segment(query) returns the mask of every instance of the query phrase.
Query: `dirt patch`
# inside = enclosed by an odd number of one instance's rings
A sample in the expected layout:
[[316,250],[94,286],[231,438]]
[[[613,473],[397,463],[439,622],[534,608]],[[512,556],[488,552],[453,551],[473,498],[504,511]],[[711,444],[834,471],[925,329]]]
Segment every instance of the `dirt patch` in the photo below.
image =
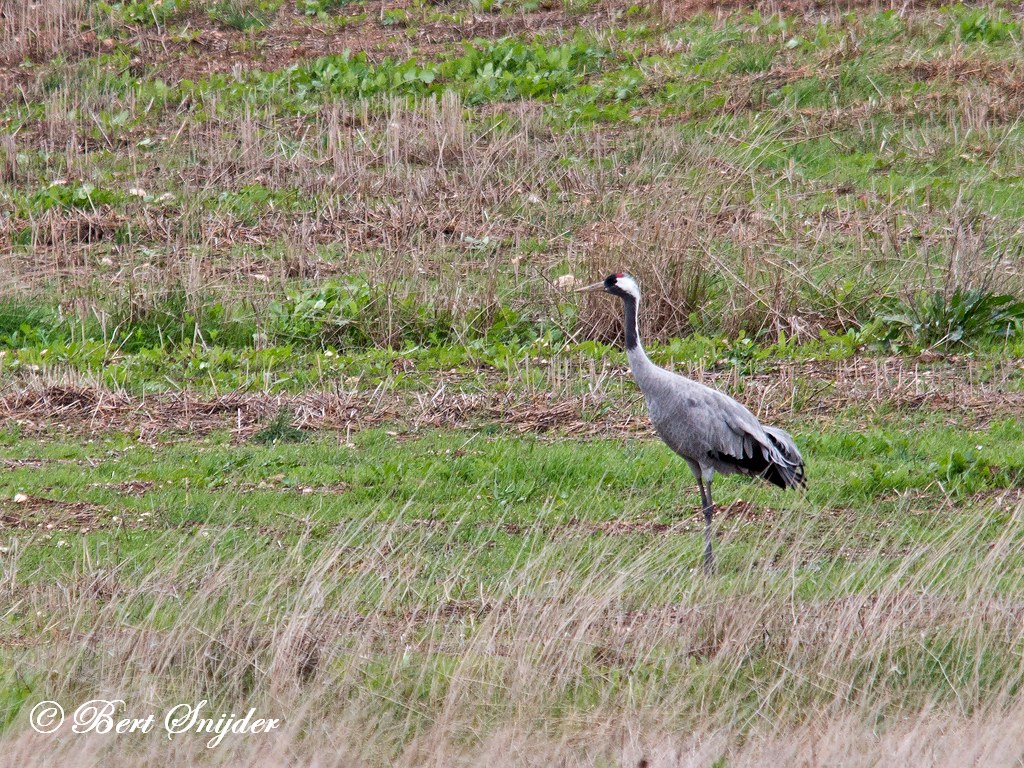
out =
[[21,459],[0,459],[0,468],[7,469],[14,469],[25,468],[36,469],[54,465],[83,465],[88,462],[80,460],[49,458],[23,458]]
[[0,423],[19,427],[26,434],[66,432],[94,434],[111,431],[135,432],[141,441],[165,440],[172,435],[200,436],[227,428],[239,442],[250,438],[283,410],[292,411],[296,428],[312,430],[330,430],[347,433],[386,424],[397,424],[412,432],[425,428],[461,428],[500,424],[519,433],[556,432],[588,437],[611,432],[634,434],[650,432],[649,426],[632,413],[619,415],[619,419],[598,421],[585,415],[593,400],[584,396],[560,399],[514,392],[465,393],[453,392],[443,383],[432,395],[399,393],[379,397],[366,392],[285,395],[235,394],[209,399],[191,392],[136,398],[124,393],[59,387],[20,389],[0,398]]
[[86,533],[101,527],[101,516],[105,510],[99,506],[79,501],[63,501],[20,494],[11,499],[0,502],[0,530],[9,529],[51,532],[71,532]]
[[[681,533],[689,529],[689,525],[682,521],[671,523],[638,519],[629,520],[621,519],[605,521],[589,521],[575,518],[565,523],[553,525],[534,524],[526,525],[515,523],[503,523],[498,528],[503,532],[510,535],[521,535],[533,532],[541,532],[549,536],[597,535],[614,536],[626,536],[642,534],[655,535],[666,535],[674,533]],[[479,527],[491,527],[487,524],[481,523]]]
[[[41,46],[39,34],[8,32],[0,35],[0,95],[9,96],[34,90],[47,70],[46,65],[58,53],[69,65],[87,56],[127,49],[135,52],[130,61],[130,73],[141,78],[148,69],[168,84],[205,78],[211,75],[285,68],[303,60],[346,51],[363,52],[373,61],[436,53],[456,43],[473,39],[569,31],[610,21],[628,3],[605,2],[583,15],[570,15],[562,8],[510,15],[482,13],[468,15],[462,23],[418,18],[405,1],[375,1],[353,6],[331,21],[323,22],[288,13],[288,3],[266,28],[245,32],[215,21],[199,6],[164,29],[142,26],[122,31],[119,38],[99,38],[93,29],[78,29],[86,22],[84,16],[64,25],[76,30],[71,34],[65,29],[48,36]],[[385,25],[387,14],[406,10],[408,18],[394,17]],[[4,13],[0,10],[0,23],[5,23]],[[22,66],[26,60],[34,66]]]
[[[498,371],[489,370],[474,374],[432,372],[419,390],[312,392],[297,394],[236,393],[212,398],[191,391],[141,397],[91,387],[35,384],[10,386],[0,397],[0,423],[28,434],[131,432],[144,442],[203,435],[228,429],[236,441],[246,441],[284,410],[294,413],[294,426],[308,430],[329,430],[345,434],[389,424],[410,435],[426,428],[477,428],[491,426],[515,433],[577,437],[650,437],[654,435],[641,396],[629,389],[624,397],[610,391],[585,394],[562,390],[541,393],[525,391]],[[676,371],[736,397],[764,421],[783,424],[795,418],[829,420],[848,408],[919,410],[950,414],[951,423],[967,428],[979,428],[995,419],[1017,415],[1024,407],[1024,392],[1017,390],[1023,372],[1017,360],[986,364],[965,357],[923,363],[911,358],[854,359],[836,362],[808,361],[776,364],[756,374],[741,376],[736,368],[707,369],[697,366],[671,365]],[[609,376],[628,380],[628,370],[615,370]],[[608,408],[611,397],[619,398],[614,408]]]
[[[241,31],[217,22],[200,7],[175,20],[168,30],[141,26],[122,39],[99,38],[93,29],[81,29],[84,18],[69,26],[76,31],[54,33],[42,48],[31,34],[11,34],[7,46],[0,46],[0,94],[8,95],[29,90],[40,76],[39,69],[58,52],[67,62],[125,47],[135,52],[130,64],[132,72],[141,77],[148,67],[171,85],[184,79],[197,80],[216,74],[285,68],[303,60],[346,51],[365,52],[371,60],[436,54],[450,46],[477,38],[493,39],[511,35],[530,37],[539,34],[569,35],[579,28],[597,28],[611,25],[631,5],[623,0],[605,0],[583,14],[569,12],[563,6],[524,13],[466,13],[462,21],[432,19],[403,0],[375,0],[350,7],[328,22],[291,14],[286,3],[267,27],[253,31]],[[882,2],[878,0],[776,0],[761,2],[746,0],[669,0],[648,5],[648,13],[667,23],[675,23],[702,12],[722,14],[753,9],[769,14],[809,15],[842,12],[852,9],[907,10],[942,4],[938,2]],[[36,63],[37,67],[21,67],[24,60]]]
[[[1018,63],[990,59],[980,55],[965,56],[961,53],[955,52],[949,56],[922,61],[902,61],[892,69],[896,74],[920,81],[943,80],[958,87],[958,95],[935,94],[931,97],[937,101],[941,99],[947,103],[926,104],[910,102],[905,111],[944,107],[961,113],[961,119],[973,127],[983,128],[992,123],[1003,124],[1017,120],[1024,109],[1024,73]],[[900,109],[900,105],[892,104],[893,108]]]
[[[699,507],[695,499],[692,505],[683,504],[679,509],[687,515],[672,522],[640,518],[597,521],[574,518],[566,522],[551,524],[542,522],[528,523],[504,522],[499,524],[483,521],[471,523],[434,519],[423,519],[404,522],[400,524],[383,523],[383,527],[413,530],[426,529],[444,531],[457,527],[469,526],[478,530],[496,529],[508,535],[519,536],[535,533],[551,538],[557,537],[561,539],[584,536],[604,536],[611,537],[644,535],[658,536],[690,535],[693,531],[703,530],[703,518],[698,511],[693,515],[688,514],[691,506],[696,511]],[[748,523],[766,522],[775,516],[775,511],[765,508],[758,508],[748,502],[738,500],[718,510],[727,518],[738,519]],[[696,498],[696,485],[693,494]]]
[[732,520],[744,523],[763,523],[773,521],[777,514],[775,510],[765,507],[759,507],[742,499],[737,499],[730,503],[717,509],[717,516],[724,520]]
[[955,51],[951,55],[933,59],[901,62],[893,68],[894,73],[907,74],[917,80],[925,81],[939,78],[960,84],[972,81],[985,82],[997,87],[1016,90],[1020,88],[1020,74],[1019,67],[1010,62],[995,60],[976,55],[967,56]]
[[24,90],[37,75],[33,68],[24,66],[25,62],[38,64],[48,62],[58,55],[70,61],[99,52],[102,47],[94,31],[81,29],[85,17],[84,4],[63,3],[52,0],[41,2],[24,2],[20,1],[0,3],[0,94],[7,95]]
[[131,497],[141,497],[156,487],[156,483],[152,481],[134,480],[126,480],[128,481],[105,483],[93,483],[89,487],[113,490],[122,496]]
[[944,4],[944,0],[728,0],[663,0],[654,6],[666,21],[678,21],[703,12],[728,13],[745,10],[756,10],[765,15],[780,13],[790,15],[806,15],[841,12],[866,9],[877,12],[891,10],[901,12],[930,7],[938,7]]
[[321,486],[287,485],[282,484],[285,475],[277,475],[254,483],[249,482],[231,486],[221,486],[219,490],[232,490],[240,494],[245,494],[265,491],[296,494],[306,496],[334,496],[343,494],[350,490],[350,486],[344,482],[339,482]]

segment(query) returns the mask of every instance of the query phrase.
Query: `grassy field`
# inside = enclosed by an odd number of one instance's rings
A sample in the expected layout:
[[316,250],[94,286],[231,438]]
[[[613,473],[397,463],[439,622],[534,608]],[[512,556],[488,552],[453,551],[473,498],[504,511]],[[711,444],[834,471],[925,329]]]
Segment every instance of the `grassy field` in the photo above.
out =
[[[1015,3],[625,3],[618,0],[174,0],[17,2],[0,8],[0,745],[18,765],[534,765],[643,766],[1020,765],[1024,739],[1024,226],[1024,17]],[[654,360],[734,395],[764,420],[791,430],[807,460],[808,490],[798,495],[733,477],[716,479],[718,573],[701,575],[702,519],[690,470],[654,437],[621,349],[620,305],[603,295],[578,300],[571,288],[628,269],[645,289],[640,330]],[[166,733],[165,712],[205,701],[206,713],[281,719],[269,733]],[[76,733],[73,710],[89,700],[122,700],[114,719],[156,717],[149,733]],[[33,731],[31,714],[42,701],[58,701],[69,717],[56,734]]]

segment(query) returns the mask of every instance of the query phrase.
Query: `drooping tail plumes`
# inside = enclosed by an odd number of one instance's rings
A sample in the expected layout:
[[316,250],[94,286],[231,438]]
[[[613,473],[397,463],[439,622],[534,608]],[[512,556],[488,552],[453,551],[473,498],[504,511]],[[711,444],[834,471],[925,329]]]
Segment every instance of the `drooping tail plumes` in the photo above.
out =
[[762,426],[763,430],[780,455],[781,461],[773,462],[773,473],[786,483],[780,487],[789,488],[806,487],[806,481],[804,467],[804,461],[791,436],[783,429],[776,427]]

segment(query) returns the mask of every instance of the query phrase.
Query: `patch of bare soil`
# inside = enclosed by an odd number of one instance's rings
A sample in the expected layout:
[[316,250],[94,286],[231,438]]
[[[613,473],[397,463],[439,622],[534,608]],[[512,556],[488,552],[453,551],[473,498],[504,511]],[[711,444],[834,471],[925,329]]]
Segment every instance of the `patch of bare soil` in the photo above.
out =
[[0,468],[7,469],[13,469],[26,468],[37,469],[56,464],[65,464],[82,465],[86,463],[84,460],[80,460],[49,458],[24,458],[20,459],[0,459]]
[[23,0],[6,0],[0,4],[0,95],[6,96],[23,91],[36,76],[31,65],[48,62],[58,54],[69,62],[101,51],[101,44],[94,31],[81,28],[84,20],[83,9],[51,0],[30,3]]
[[331,496],[343,494],[349,490],[349,484],[342,482],[333,483],[328,485],[316,486],[286,485],[282,483],[285,477],[282,473],[254,483],[250,482],[227,486],[230,490],[242,494],[267,491],[304,495]]
[[891,10],[902,12],[929,7],[936,7],[944,4],[943,0],[663,0],[653,5],[664,19],[674,21],[684,19],[703,12],[733,12],[747,9],[756,10],[767,15],[778,13],[790,15],[808,15],[818,13],[841,12],[853,10],[868,10],[876,12]]
[[[136,52],[131,61],[132,71],[140,74],[150,66],[167,82],[202,78],[217,73],[279,69],[305,59],[349,50],[366,53],[372,60],[437,52],[450,45],[472,39],[544,33],[571,33],[578,28],[608,26],[630,3],[620,0],[605,0],[584,14],[572,14],[562,7],[515,14],[475,13],[461,23],[416,18],[418,11],[403,0],[376,0],[346,9],[337,21],[319,22],[292,13],[287,2],[269,26],[257,31],[242,31],[216,22],[200,7],[174,22],[170,30],[141,26],[128,39],[99,38],[94,30],[83,25],[84,17],[44,37],[30,30],[3,36],[0,48],[0,95],[7,97],[30,90],[40,75],[40,69],[58,53],[66,63],[113,50],[125,44]],[[670,24],[703,12],[724,13],[753,9],[769,14],[809,15],[860,9],[905,11],[943,4],[935,0],[663,0],[648,5],[649,13]],[[409,19],[392,19],[389,25],[382,23],[387,12],[407,9]],[[0,24],[6,17],[0,6]]]
[[[589,536],[598,534],[608,536],[625,536],[641,534],[656,535],[668,535],[682,532],[689,529],[689,525],[682,521],[667,523],[652,520],[634,519],[620,519],[605,521],[590,521],[574,518],[566,523],[554,525],[525,525],[509,522],[500,525],[500,530],[510,535],[520,535],[533,531],[543,531],[546,535],[571,536]],[[479,527],[489,527],[488,523],[480,523]]]
[[9,529],[51,532],[74,531],[82,534],[103,527],[100,516],[104,511],[102,507],[79,501],[63,501],[20,494],[11,499],[0,501],[0,530]]
[[[950,97],[940,93],[932,95],[933,99],[952,99],[952,108],[964,113],[966,118],[981,127],[992,122],[1003,124],[1017,120],[1024,109],[1024,73],[1018,63],[990,59],[982,55],[965,56],[962,52],[955,52],[948,56],[932,59],[900,62],[893,68],[897,74],[910,76],[919,81],[943,80],[961,87],[960,97]],[[907,112],[912,108],[921,109],[923,105],[919,103],[909,105]],[[892,108],[900,109],[901,105],[893,103]],[[936,108],[951,105],[935,104]],[[963,86],[970,86],[966,91]]]
[[896,73],[906,73],[918,80],[924,81],[936,79],[942,79],[961,84],[973,81],[983,81],[1002,88],[1017,90],[1021,87],[1019,67],[1011,62],[996,60],[977,55],[966,56],[961,52],[955,52],[950,55],[932,59],[901,62],[893,68]]
[[89,487],[114,490],[122,496],[133,497],[141,497],[156,487],[156,483],[152,481],[134,480],[125,480],[127,481],[104,483],[94,483]]
[[[0,396],[0,425],[16,426],[25,434],[131,432],[144,442],[175,435],[194,436],[227,429],[240,441],[247,440],[283,410],[291,410],[297,428],[349,433],[390,423],[409,433],[425,428],[478,428],[484,425],[499,425],[514,432],[578,437],[653,436],[640,396],[634,396],[609,409],[606,394],[545,393],[527,392],[493,371],[483,373],[487,391],[459,392],[464,377],[453,373],[438,373],[435,380],[419,391],[306,392],[301,394],[233,393],[213,398],[190,392],[140,397],[93,387],[42,384],[10,385]],[[933,411],[946,414],[964,428],[981,426],[994,419],[1019,414],[1024,407],[1024,393],[1013,388],[1022,375],[1018,361],[1008,360],[996,371],[966,357],[922,363],[912,358],[861,359],[781,363],[766,372],[740,377],[735,369],[709,370],[676,366],[677,371],[737,397],[762,419],[784,423],[795,416],[829,419],[851,407]],[[628,370],[612,374],[628,378]]]
[[737,499],[727,505],[717,508],[718,517],[727,520],[734,520],[745,523],[754,523],[771,522],[775,518],[777,513],[770,508],[757,506],[742,499]]
[[229,428],[238,440],[246,440],[284,409],[294,412],[296,427],[313,430],[328,429],[347,433],[393,422],[413,431],[428,427],[460,428],[498,422],[521,433],[553,431],[583,436],[600,434],[648,432],[649,426],[630,413],[614,421],[600,422],[584,418],[583,411],[591,403],[588,397],[575,397],[562,400],[520,393],[500,393],[472,394],[452,392],[443,384],[430,396],[398,393],[376,397],[364,392],[279,395],[234,393],[213,399],[187,392],[142,398],[96,389],[79,389],[60,386],[23,388],[0,396],[0,424],[17,425],[25,434],[45,434],[57,432],[92,433],[124,431],[138,434],[140,440],[147,441],[178,434],[195,436]]
[[[415,53],[435,53],[451,44],[478,38],[495,38],[514,34],[571,31],[581,26],[595,26],[610,20],[618,10],[629,6],[621,2],[606,1],[584,15],[569,15],[564,8],[511,15],[483,13],[470,15],[463,23],[416,18],[416,9],[409,10],[409,21],[396,20],[387,26],[382,22],[387,12],[408,9],[408,2],[377,0],[348,8],[339,21],[320,22],[292,14],[287,3],[268,27],[255,31],[241,31],[212,20],[201,5],[175,21],[170,29],[141,26],[128,38],[99,38],[92,28],[65,30],[47,46],[33,45],[33,32],[0,36],[0,95],[7,97],[30,91],[57,51],[67,63],[125,47],[134,51],[129,70],[139,77],[150,67],[167,83],[204,78],[212,74],[284,68],[302,60],[347,51],[364,52],[372,59],[405,58]],[[5,14],[0,4],[0,23],[4,23]]]
[[[118,45],[127,45],[136,52],[131,61],[132,71],[141,75],[147,67],[156,69],[166,82],[203,78],[216,73],[279,69],[303,60],[345,51],[364,52],[373,60],[407,57],[415,53],[435,53],[453,44],[478,38],[569,32],[581,27],[596,28],[609,23],[630,4],[616,0],[606,0],[585,14],[571,14],[563,7],[516,14],[475,13],[460,23],[416,18],[416,9],[410,9],[408,20],[396,20],[387,26],[380,21],[390,12],[409,9],[405,0],[378,0],[350,8],[339,17],[344,21],[318,22],[288,13],[287,4],[267,28],[245,32],[216,22],[201,8],[176,21],[173,29],[190,31],[185,35],[143,26],[125,41],[99,37],[91,28],[60,36],[59,51],[65,61],[73,62],[81,58],[115,50]],[[870,6],[888,8],[892,4],[857,0],[846,2],[809,2],[802,0],[775,2],[712,2],[708,0],[683,0],[651,5],[651,11],[673,21],[705,11],[732,11],[753,7],[792,14]],[[9,95],[25,91],[39,75],[39,66],[24,66],[24,61],[40,66],[52,58],[52,51],[12,44],[0,60],[0,94]]]

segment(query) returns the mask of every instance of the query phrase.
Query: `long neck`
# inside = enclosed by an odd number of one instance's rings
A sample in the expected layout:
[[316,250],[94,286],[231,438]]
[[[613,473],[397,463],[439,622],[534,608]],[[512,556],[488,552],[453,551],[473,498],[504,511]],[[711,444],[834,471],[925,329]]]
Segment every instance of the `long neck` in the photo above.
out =
[[627,353],[631,352],[638,348],[642,350],[639,342],[637,328],[637,322],[638,304],[636,299],[630,295],[623,296],[624,306],[624,311],[625,341]]
[[646,375],[655,367],[646,354],[640,342],[638,334],[638,300],[630,295],[623,296],[624,311],[625,344],[631,371],[642,389],[646,381]]

